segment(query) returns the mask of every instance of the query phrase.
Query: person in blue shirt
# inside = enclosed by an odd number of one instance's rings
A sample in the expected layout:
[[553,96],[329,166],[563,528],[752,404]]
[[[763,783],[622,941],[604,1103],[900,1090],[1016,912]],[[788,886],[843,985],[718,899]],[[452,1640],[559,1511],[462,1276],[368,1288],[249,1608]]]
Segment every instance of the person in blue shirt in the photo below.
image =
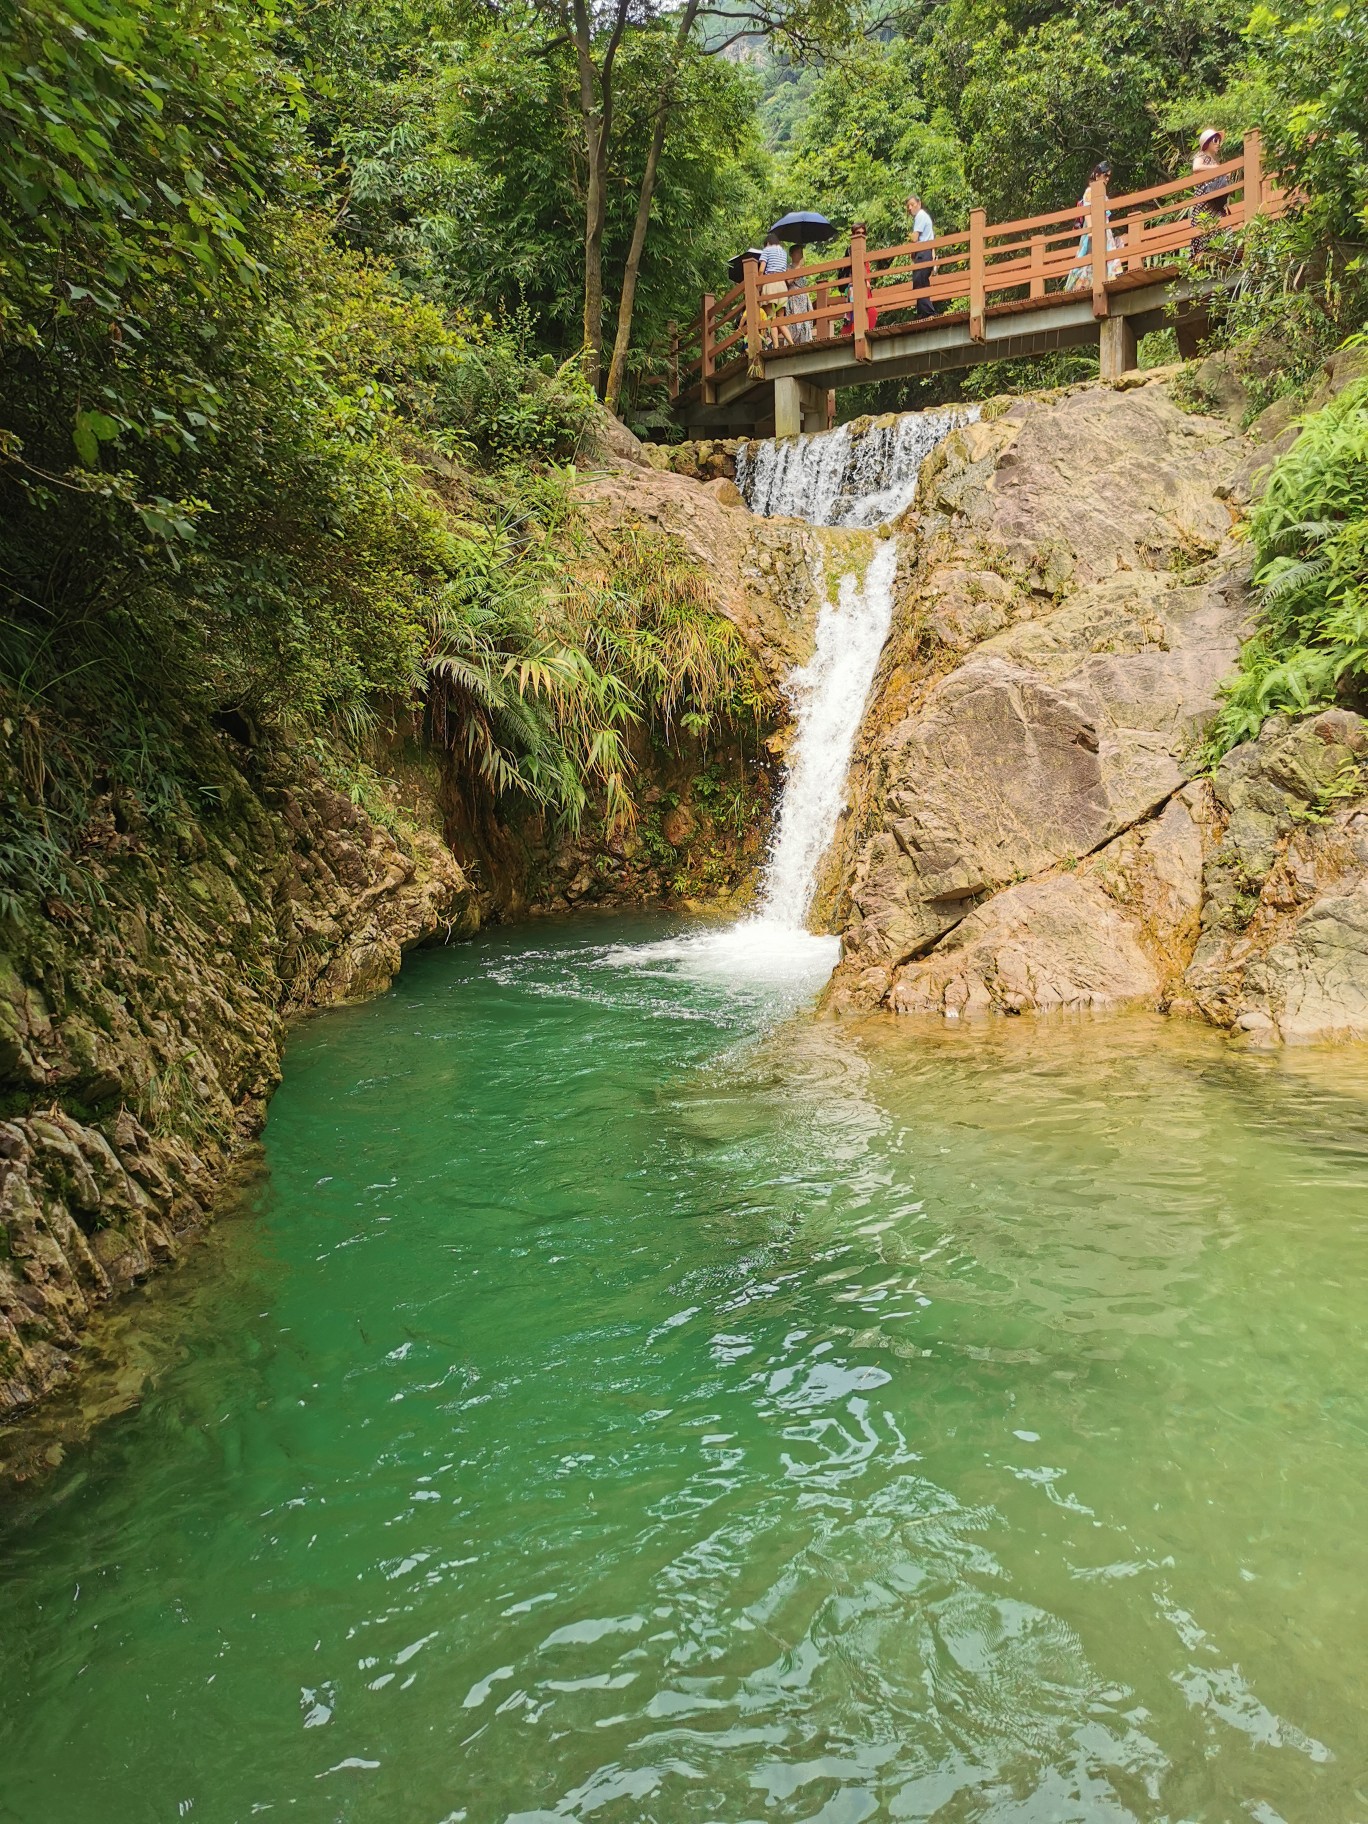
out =
[[[906,207],[912,222],[913,239],[918,243],[931,242],[935,237],[935,228],[931,217],[920,197],[915,194],[908,197]],[[913,290],[929,292],[934,262],[931,250],[919,250],[913,254],[914,271],[912,280]],[[935,307],[928,296],[917,300],[916,313],[919,318],[929,318],[935,314]]]

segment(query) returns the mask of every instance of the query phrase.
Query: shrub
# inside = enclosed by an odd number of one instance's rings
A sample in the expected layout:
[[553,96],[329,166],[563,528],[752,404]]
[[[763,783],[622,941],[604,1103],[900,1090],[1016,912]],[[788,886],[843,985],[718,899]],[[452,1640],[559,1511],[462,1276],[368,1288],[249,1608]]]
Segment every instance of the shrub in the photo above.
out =
[[1208,752],[1214,760],[1239,741],[1256,735],[1266,717],[1277,712],[1300,714],[1339,700],[1357,703],[1368,686],[1368,378],[1351,383],[1329,404],[1306,420],[1299,439],[1275,466],[1267,487],[1251,513],[1250,528],[1256,555],[1255,580],[1261,591],[1262,626],[1242,652],[1239,674],[1225,690],[1226,701],[1213,727]]

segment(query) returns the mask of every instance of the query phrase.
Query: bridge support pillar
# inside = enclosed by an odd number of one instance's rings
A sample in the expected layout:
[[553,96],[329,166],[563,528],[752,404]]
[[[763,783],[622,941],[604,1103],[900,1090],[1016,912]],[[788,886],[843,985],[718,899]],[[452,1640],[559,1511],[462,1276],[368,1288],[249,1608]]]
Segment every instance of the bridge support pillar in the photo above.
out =
[[1100,319],[1100,378],[1105,381],[1118,379],[1122,374],[1133,370],[1138,366],[1137,336],[1131,320],[1119,315],[1111,315]]
[[803,433],[827,431],[830,427],[829,415],[834,397],[827,390],[807,382],[800,382],[800,394]]
[[798,436],[802,430],[802,393],[801,384],[795,376],[781,376],[774,379],[775,437],[781,439]]

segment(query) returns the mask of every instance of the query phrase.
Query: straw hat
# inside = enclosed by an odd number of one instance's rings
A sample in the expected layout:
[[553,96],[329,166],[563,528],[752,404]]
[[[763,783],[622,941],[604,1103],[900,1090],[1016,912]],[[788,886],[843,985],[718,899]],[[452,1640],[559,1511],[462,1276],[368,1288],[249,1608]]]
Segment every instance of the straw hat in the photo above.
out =
[[1210,140],[1223,138],[1223,130],[1209,126],[1201,130],[1197,142],[1199,149],[1204,149]]

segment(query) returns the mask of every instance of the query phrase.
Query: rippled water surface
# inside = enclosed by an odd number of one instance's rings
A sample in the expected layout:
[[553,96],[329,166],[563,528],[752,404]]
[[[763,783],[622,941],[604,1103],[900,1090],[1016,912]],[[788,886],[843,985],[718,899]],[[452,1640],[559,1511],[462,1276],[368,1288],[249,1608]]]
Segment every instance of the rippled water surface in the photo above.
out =
[[35,1491],[0,1500],[0,1818],[38,1824],[273,1818],[363,1824],[801,1820],[1364,1820],[1368,1807],[1368,1071],[1347,1056],[1241,1056],[1204,1032],[1148,1021],[952,1029],[817,1023],[803,1008],[807,984],[694,968],[660,924],[528,929],[414,959],[391,995],[300,1029],[267,1130],[268,1178],[204,1259],[147,1299],[139,1319],[170,1359],[152,1391]]

